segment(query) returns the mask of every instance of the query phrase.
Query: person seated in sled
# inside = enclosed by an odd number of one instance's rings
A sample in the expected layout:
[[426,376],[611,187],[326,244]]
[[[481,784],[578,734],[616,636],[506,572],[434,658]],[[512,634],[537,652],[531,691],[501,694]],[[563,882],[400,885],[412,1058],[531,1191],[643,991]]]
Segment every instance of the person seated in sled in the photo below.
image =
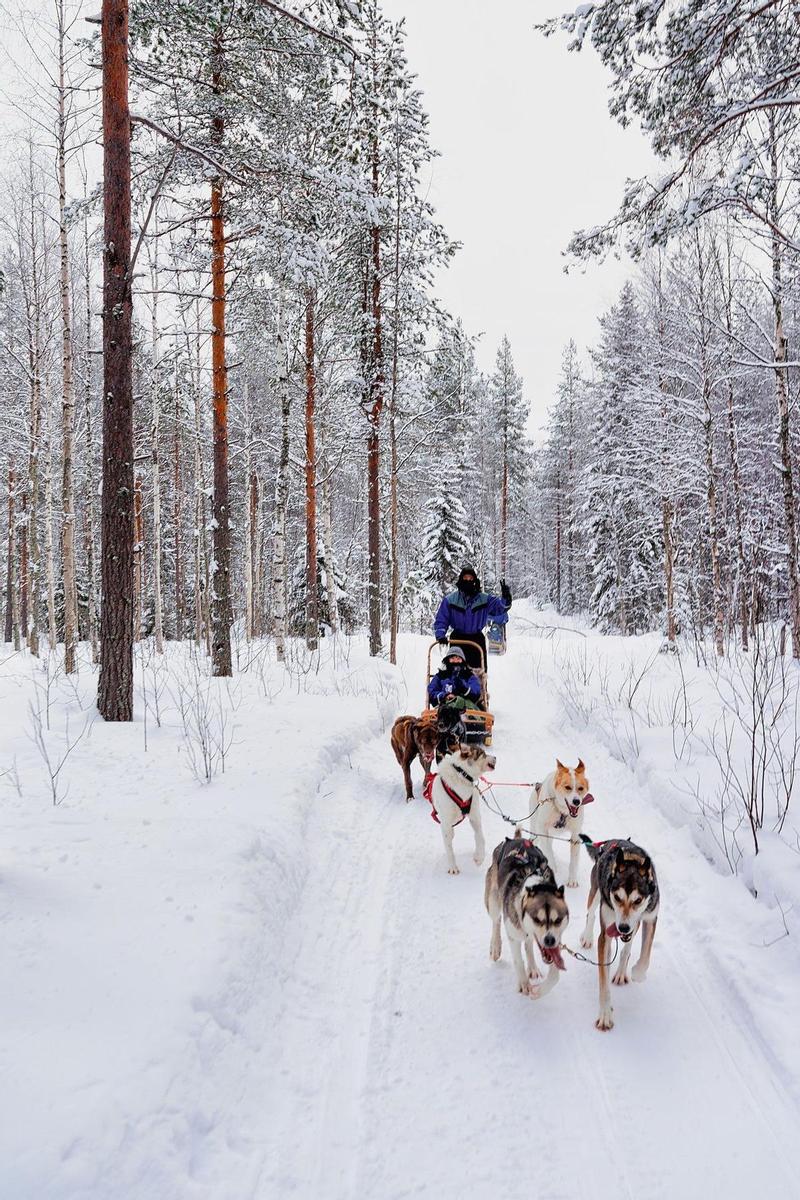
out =
[[451,647],[444,657],[441,667],[431,679],[428,685],[428,696],[432,706],[436,707],[447,705],[462,711],[466,708],[480,708],[481,686],[480,681],[467,664],[461,647]]
[[[456,590],[442,598],[434,623],[434,636],[440,644],[448,644],[448,631],[453,639],[467,639],[478,644],[462,646],[468,664],[473,667],[486,667],[486,643],[483,630],[491,621],[504,626],[508,619],[508,612],[512,603],[512,594],[505,580],[501,580],[501,597],[482,592],[479,579],[473,567],[467,565],[462,568],[456,583]],[[483,654],[482,658],[477,646],[481,647]]]

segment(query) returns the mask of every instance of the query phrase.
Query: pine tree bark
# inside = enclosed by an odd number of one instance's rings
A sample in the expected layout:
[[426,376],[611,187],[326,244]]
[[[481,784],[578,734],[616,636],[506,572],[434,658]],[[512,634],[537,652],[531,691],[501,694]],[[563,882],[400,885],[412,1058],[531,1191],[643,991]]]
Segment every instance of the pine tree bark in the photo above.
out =
[[73,463],[75,404],[73,372],[72,323],[70,288],[69,247],[66,214],[66,164],[67,138],[64,5],[63,0],[57,2],[58,75],[57,164],[59,197],[60,294],[62,337],[62,480],[61,549],[64,604],[64,670],[69,675],[77,670],[76,644],[78,635],[75,536],[74,470]]
[[[212,574],[212,674],[218,677],[232,676],[231,635],[229,475],[228,456],[228,377],[226,355],[226,250],[223,178],[215,175],[211,180],[212,372],[213,414],[213,540],[214,560]],[[223,41],[221,31],[216,31],[212,59],[212,90],[219,108],[212,120],[211,140],[217,154],[224,144],[225,121],[221,105],[225,90]]]
[[305,516],[306,538],[306,644],[309,649],[317,649],[319,634],[319,603],[316,477],[316,373],[315,350],[315,301],[313,289],[308,288],[305,297]]
[[101,660],[97,706],[105,720],[130,721],[133,715],[133,410],[132,387],[132,306],[130,270],[131,236],[130,186],[130,119],[128,93],[128,0],[102,0],[102,22],[104,178],[103,432]]

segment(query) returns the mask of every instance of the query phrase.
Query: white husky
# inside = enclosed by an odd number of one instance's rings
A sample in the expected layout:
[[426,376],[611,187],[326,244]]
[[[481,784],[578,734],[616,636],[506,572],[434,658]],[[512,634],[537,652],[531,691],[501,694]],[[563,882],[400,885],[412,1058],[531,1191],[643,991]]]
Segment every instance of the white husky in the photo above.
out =
[[481,822],[479,780],[483,771],[494,769],[496,759],[487,753],[484,746],[461,744],[457,750],[445,756],[440,763],[438,771],[433,777],[429,797],[433,809],[432,816],[441,826],[449,873],[454,875],[459,873],[453,850],[454,827],[468,817],[475,836],[474,862],[478,865],[482,863],[485,853],[485,846]]

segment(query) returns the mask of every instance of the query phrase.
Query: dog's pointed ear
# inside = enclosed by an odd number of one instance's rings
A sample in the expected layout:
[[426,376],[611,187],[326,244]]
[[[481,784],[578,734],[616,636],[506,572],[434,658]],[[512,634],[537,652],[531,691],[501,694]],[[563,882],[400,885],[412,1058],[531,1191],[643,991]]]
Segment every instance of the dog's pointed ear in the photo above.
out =
[[615,863],[616,869],[621,870],[624,868],[626,860],[624,851],[622,847],[618,847],[615,858]]
[[556,761],[556,765],[557,771],[564,771],[568,769],[561,762],[557,757]]
[[582,759],[579,759],[576,768],[576,773],[585,773],[585,766]]

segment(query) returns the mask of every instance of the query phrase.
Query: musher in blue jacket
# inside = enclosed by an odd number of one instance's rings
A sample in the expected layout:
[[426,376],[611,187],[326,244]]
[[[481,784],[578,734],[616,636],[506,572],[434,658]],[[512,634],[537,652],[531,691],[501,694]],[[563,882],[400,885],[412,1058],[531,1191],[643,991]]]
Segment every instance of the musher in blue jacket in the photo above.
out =
[[437,706],[446,704],[459,709],[480,707],[481,685],[479,680],[466,663],[465,656],[461,647],[451,647],[444,657],[441,668],[431,679],[428,685],[428,696],[432,705]]
[[482,648],[483,659],[474,645],[462,646],[468,664],[473,667],[487,667],[486,645],[483,629],[492,621],[502,625],[506,623],[512,602],[511,592],[505,580],[501,580],[501,597],[482,592],[477,574],[472,566],[466,565],[462,569],[457,580],[456,590],[445,596],[441,601],[434,624],[434,635],[440,644],[448,644],[448,630],[453,639],[468,639]]

